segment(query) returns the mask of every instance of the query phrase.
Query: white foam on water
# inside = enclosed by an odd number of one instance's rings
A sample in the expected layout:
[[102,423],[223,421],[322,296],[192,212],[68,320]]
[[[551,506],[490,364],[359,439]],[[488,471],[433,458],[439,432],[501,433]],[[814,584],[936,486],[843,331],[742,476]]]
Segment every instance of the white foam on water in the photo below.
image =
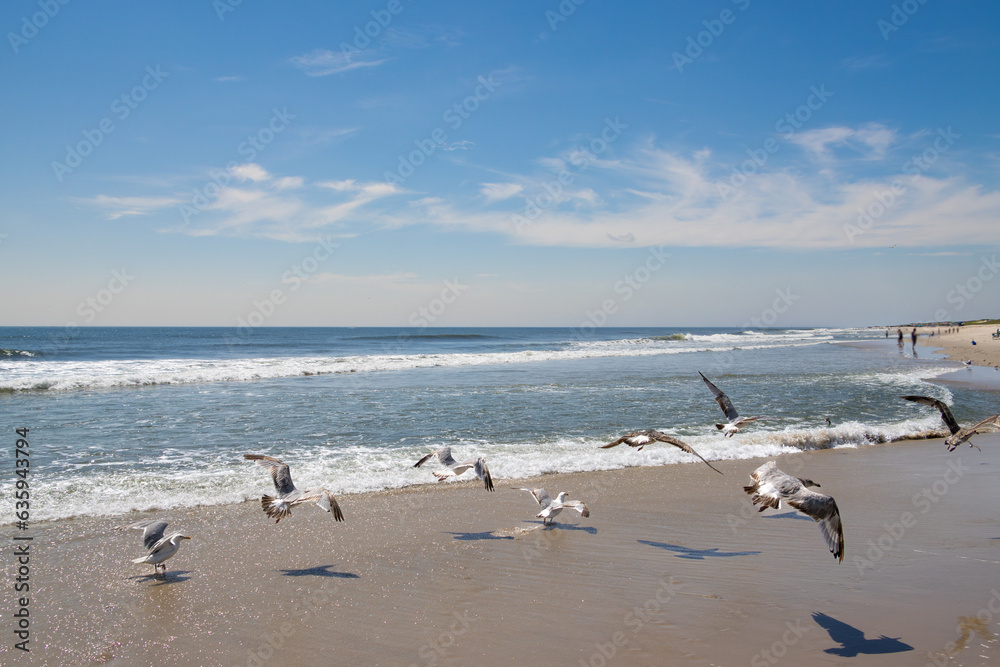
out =
[[[78,468],[53,481],[38,474],[32,486],[32,520],[40,521],[79,516],[113,516],[130,512],[236,503],[257,498],[274,490],[266,470],[241,458],[242,452],[215,452],[164,453],[155,464],[101,464]],[[682,464],[705,465],[698,459],[668,444],[651,444],[638,451],[625,445],[606,450],[599,447],[622,434],[608,434],[608,440],[560,437],[548,442],[502,442],[469,441],[453,444],[453,456],[460,461],[485,456],[496,483],[534,478],[550,473],[579,472]],[[284,452],[265,452],[289,463],[295,484],[302,489],[326,487],[339,496],[436,483],[431,471],[440,467],[435,459],[416,469],[413,463],[431,450],[427,447],[330,446]],[[709,461],[773,457],[794,452],[841,447],[856,447],[940,432],[942,425],[936,414],[880,425],[849,421],[830,428],[789,428],[781,430],[750,430],[728,439],[717,433],[693,435],[662,429],[683,439]],[[1,496],[12,498],[13,482],[0,484]],[[345,512],[350,518],[350,499],[341,500]],[[470,472],[459,479],[474,480]],[[12,508],[2,516],[14,516]]]
[[0,391],[65,390],[98,389],[199,383],[240,382],[312,375],[405,370],[423,368],[515,364],[591,358],[649,356],[703,352],[727,352],[737,349],[747,350],[820,344],[828,340],[828,336],[769,334],[765,335],[719,334],[710,336],[692,336],[690,340],[631,339],[610,341],[587,341],[574,343],[566,349],[500,352],[399,355],[378,354],[337,357],[316,356],[227,359],[180,359],[73,361],[53,361],[33,360],[0,364]]

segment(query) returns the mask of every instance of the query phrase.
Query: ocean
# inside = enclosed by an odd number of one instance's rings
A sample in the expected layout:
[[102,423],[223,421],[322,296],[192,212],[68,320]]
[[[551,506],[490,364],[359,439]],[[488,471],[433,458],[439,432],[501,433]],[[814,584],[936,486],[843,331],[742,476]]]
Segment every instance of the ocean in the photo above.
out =
[[[265,472],[241,458],[243,453],[260,453],[283,459],[300,489],[323,485],[338,495],[436,483],[427,466],[416,469],[413,462],[431,450],[448,444],[459,461],[485,455],[496,484],[548,473],[702,463],[670,445],[603,450],[598,447],[632,430],[652,428],[683,438],[707,459],[743,459],[825,447],[856,447],[944,428],[936,411],[898,399],[903,394],[926,394],[949,402],[961,423],[995,408],[981,392],[933,382],[961,366],[918,348],[918,358],[873,329],[589,328],[78,328],[0,327],[0,409],[5,436],[0,439],[0,465],[14,472],[15,428],[29,428],[33,521],[239,502],[258,497],[272,487]],[[768,415],[730,439],[714,428],[724,415],[697,374],[699,370],[726,392],[741,415]],[[0,476],[0,524],[12,523],[14,475]],[[349,515],[350,497],[340,500]]]

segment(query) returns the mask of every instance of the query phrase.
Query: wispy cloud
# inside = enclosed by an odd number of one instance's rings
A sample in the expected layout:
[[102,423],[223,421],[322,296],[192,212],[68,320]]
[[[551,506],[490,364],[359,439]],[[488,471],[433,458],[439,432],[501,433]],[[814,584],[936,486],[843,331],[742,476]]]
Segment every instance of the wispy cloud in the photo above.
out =
[[517,195],[523,191],[524,187],[522,184],[514,183],[482,183],[480,189],[480,193],[486,198],[487,202],[493,202],[508,199]]
[[[293,242],[314,239],[320,231],[336,230],[346,236],[355,233],[344,226],[350,223],[363,223],[359,213],[367,205],[400,192],[394,185],[383,182],[360,182],[355,180],[327,181],[311,184],[302,176],[274,176],[257,163],[247,163],[233,168],[234,182],[219,188],[217,196],[201,208],[189,223],[184,225],[172,224],[165,230],[197,236],[233,236],[262,237]],[[78,201],[102,210],[107,217],[114,219],[126,215],[146,215],[174,210],[183,205],[191,206],[190,196],[130,197],[116,197],[103,194]]]
[[183,199],[179,197],[159,197],[155,196],[149,197],[134,196],[118,197],[103,195],[98,195],[88,198],[76,198],[77,202],[98,208],[103,210],[106,217],[112,220],[126,216],[147,215],[165,208],[176,206],[182,203]]
[[318,77],[344,72],[360,68],[375,67],[387,61],[387,58],[381,57],[373,51],[365,51],[357,55],[353,55],[322,49],[317,49],[312,52],[291,58],[290,62],[309,76]]
[[832,147],[850,147],[867,159],[882,159],[889,148],[896,140],[896,132],[880,124],[872,123],[858,128],[841,126],[824,128],[796,133],[789,138],[791,142],[798,145],[812,154],[816,158],[826,162],[834,158]]
[[[818,165],[793,151],[781,153],[724,195],[719,185],[728,182],[732,160],[708,151],[682,152],[666,149],[649,136],[628,147],[621,145],[614,155],[591,156],[584,171],[573,164],[570,150],[539,158],[534,173],[503,173],[502,180],[474,183],[462,194],[413,193],[386,182],[346,178],[314,181],[295,175],[274,175],[255,162],[239,166],[236,176],[188,225],[173,224],[168,230],[188,234],[263,237],[289,241],[310,240],[320,233],[348,236],[372,230],[431,224],[451,230],[502,235],[519,244],[570,247],[617,247],[626,244],[708,247],[808,249],[886,248],[893,245],[944,252],[968,244],[996,246],[995,222],[1000,215],[1000,192],[964,176],[955,160],[934,175],[905,173],[901,166],[914,148],[909,141],[895,147],[895,130],[875,124],[857,128],[839,127],[804,133],[797,142],[811,157],[829,150]],[[190,190],[174,186],[168,197],[117,197],[103,194],[85,201],[112,218],[161,212],[187,202],[189,197],[173,194]],[[857,164],[858,151],[863,160],[882,154],[884,159],[866,164],[861,177],[850,165]],[[852,143],[856,154],[843,156],[831,148]]]
[[440,146],[442,150],[446,151],[465,150],[469,150],[475,146],[474,142],[467,140],[460,140],[460,141],[443,144]]
[[864,70],[882,68],[890,66],[892,62],[883,54],[876,54],[869,56],[858,56],[846,58],[842,61],[844,66],[850,70]]
[[265,169],[258,164],[254,163],[244,163],[233,168],[232,173],[242,181],[246,181],[261,182],[269,180],[271,177]]
[[[530,186],[518,192],[518,197],[504,197],[515,189],[507,183],[480,184],[476,200],[463,203],[430,197],[419,200],[416,218],[452,229],[505,234],[516,242],[533,245],[595,247],[629,244],[711,247],[748,247],[802,249],[903,246],[916,247],[980,244],[996,245],[995,222],[1000,215],[1000,194],[958,174],[939,178],[903,173],[886,165],[881,176],[838,176],[839,169],[782,168],[772,164],[747,178],[745,184],[727,197],[720,196],[719,175],[729,173],[727,163],[704,150],[687,156],[646,142],[621,158],[591,161],[587,173],[568,172],[573,184],[556,197],[532,199]],[[833,142],[854,141],[865,148],[865,155],[888,150],[894,132],[878,125],[813,135],[816,151]],[[510,176],[512,183],[556,183],[554,175]],[[542,161],[551,167],[570,168],[560,157]],[[847,234],[847,225],[863,225],[861,234]],[[888,207],[882,203],[895,186],[898,192]],[[879,214],[872,218],[861,217],[869,209]],[[584,209],[573,203],[588,203]]]

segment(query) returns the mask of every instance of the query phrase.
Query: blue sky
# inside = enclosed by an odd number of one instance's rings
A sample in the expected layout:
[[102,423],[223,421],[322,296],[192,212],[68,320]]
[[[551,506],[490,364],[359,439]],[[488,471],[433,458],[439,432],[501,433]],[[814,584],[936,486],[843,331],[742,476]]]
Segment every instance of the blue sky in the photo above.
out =
[[15,1],[0,7],[0,74],[4,83],[0,230],[1,324],[23,325],[540,326],[858,325],[999,315],[1000,121],[1000,7],[990,2],[795,2],[613,3],[599,0],[472,3],[389,0],[350,3],[208,0],[166,4]]

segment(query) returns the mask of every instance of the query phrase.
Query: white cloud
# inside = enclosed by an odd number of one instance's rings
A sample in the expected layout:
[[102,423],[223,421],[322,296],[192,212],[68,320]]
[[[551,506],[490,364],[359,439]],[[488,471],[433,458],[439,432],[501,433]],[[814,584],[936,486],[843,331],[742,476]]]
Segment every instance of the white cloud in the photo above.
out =
[[493,202],[508,199],[517,195],[523,191],[523,185],[515,183],[481,183],[480,193],[486,197],[487,202]]
[[[592,162],[585,173],[570,171],[577,188],[534,208],[523,200],[489,200],[490,209],[429,198],[422,199],[413,221],[431,221],[444,227],[503,234],[522,244],[557,246],[606,247],[638,239],[645,245],[822,249],[900,246],[953,246],[963,244],[996,244],[995,221],[1000,215],[1000,195],[960,176],[934,178],[887,171],[881,176],[854,180],[836,176],[837,169],[822,175],[815,171],[764,169],[747,177],[743,185],[722,196],[717,178],[729,168],[703,151],[690,157],[646,144],[629,156],[615,161]],[[879,151],[891,133],[871,127],[816,136],[818,147],[838,137],[849,137]],[[582,211],[572,206],[574,199],[594,204]],[[551,182],[550,175],[534,182]],[[902,191],[893,195],[893,184]]]
[[447,144],[443,144],[440,146],[442,150],[446,151],[465,150],[469,150],[475,146],[475,143],[469,140],[461,140]]
[[387,58],[378,58],[372,51],[366,51],[354,56],[350,56],[342,52],[335,52],[324,49],[317,49],[309,53],[291,58],[290,61],[307,75],[316,77],[329,75],[365,67],[374,67],[386,62]]
[[100,208],[105,210],[105,214],[108,219],[117,219],[124,216],[147,215],[167,207],[176,206],[183,202],[182,198],[174,197],[115,197],[104,195],[98,195],[93,197],[76,199],[75,201]]
[[896,140],[896,132],[880,124],[872,123],[857,128],[839,126],[806,131],[793,134],[788,140],[805,149],[818,159],[825,161],[833,159],[832,147],[848,146],[861,153],[868,159],[882,159],[889,148]]
[[273,185],[276,189],[286,190],[287,189],[298,189],[304,186],[304,178],[296,176],[294,177],[284,177],[276,179]]
[[270,175],[264,168],[257,164],[253,163],[245,163],[232,168],[232,173],[242,181],[248,181],[261,182],[271,179]]

